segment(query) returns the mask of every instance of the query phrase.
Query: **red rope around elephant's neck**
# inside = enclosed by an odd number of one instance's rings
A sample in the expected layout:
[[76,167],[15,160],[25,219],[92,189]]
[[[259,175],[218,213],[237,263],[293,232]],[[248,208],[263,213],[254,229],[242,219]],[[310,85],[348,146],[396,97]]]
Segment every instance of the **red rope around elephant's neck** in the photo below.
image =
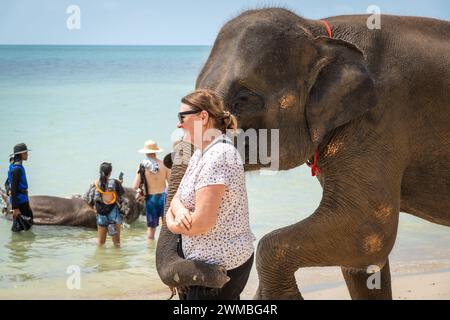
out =
[[321,173],[317,163],[318,157],[318,151],[316,150],[314,154],[314,161],[312,164],[309,160],[307,163],[307,164],[311,169],[312,176],[315,176]]
[[[311,164],[308,160],[307,164],[311,169],[312,176],[316,176],[316,174],[320,174],[321,173],[319,168],[318,165],[318,151],[317,148],[314,154],[314,162],[312,163]],[[325,27],[329,38],[332,38],[332,32],[330,27],[327,21],[323,20],[319,20],[324,24]]]

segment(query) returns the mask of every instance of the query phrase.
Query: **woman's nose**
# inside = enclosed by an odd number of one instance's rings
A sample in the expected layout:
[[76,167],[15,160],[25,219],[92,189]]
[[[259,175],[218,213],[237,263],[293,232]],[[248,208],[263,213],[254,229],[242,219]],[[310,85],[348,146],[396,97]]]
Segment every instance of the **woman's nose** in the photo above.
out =
[[183,128],[183,124],[180,122],[178,122],[177,127],[178,128]]

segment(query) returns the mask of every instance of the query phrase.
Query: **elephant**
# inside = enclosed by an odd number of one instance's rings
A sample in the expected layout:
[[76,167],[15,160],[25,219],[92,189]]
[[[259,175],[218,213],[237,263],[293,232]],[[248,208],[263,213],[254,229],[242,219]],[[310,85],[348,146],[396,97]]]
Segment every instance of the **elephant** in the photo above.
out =
[[[89,205],[79,196],[75,196],[71,198],[66,198],[51,196],[30,196],[30,206],[33,212],[34,225],[59,225],[92,228],[96,228],[96,211]],[[140,215],[144,213],[144,205],[140,202],[136,201],[134,189],[124,188],[125,190],[123,206],[124,220],[126,223],[130,224],[138,219]],[[8,212],[10,207],[9,200],[4,191],[0,190],[0,193],[6,206],[3,210],[4,213]],[[9,214],[7,217],[12,218]]]
[[[255,299],[303,299],[294,275],[297,270],[307,267],[340,266],[352,299],[392,299],[389,256],[396,239],[400,211],[446,226],[450,226],[450,85],[450,22],[428,18],[380,15],[381,29],[367,28],[368,15],[335,16],[319,20],[306,19],[284,8],[267,8],[246,11],[229,21],[221,28],[206,62],[197,78],[195,87],[213,90],[223,98],[228,110],[236,116],[242,132],[252,129],[278,130],[278,170],[287,170],[308,163],[323,189],[321,203],[306,219],[264,235],[257,244],[256,265],[259,281]],[[371,276],[369,267],[377,266],[381,282],[380,289],[368,289],[367,280]],[[257,163],[250,163],[245,153],[245,170],[256,170],[267,166],[258,156]]]

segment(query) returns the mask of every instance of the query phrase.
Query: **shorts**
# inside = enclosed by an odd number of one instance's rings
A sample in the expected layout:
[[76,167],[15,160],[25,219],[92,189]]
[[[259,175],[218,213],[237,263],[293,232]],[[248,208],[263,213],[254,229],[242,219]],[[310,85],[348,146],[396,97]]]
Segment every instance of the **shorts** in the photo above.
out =
[[98,226],[106,227],[110,224],[121,224],[122,222],[122,218],[120,214],[118,206],[116,205],[110,212],[108,215],[103,215],[97,214],[96,217],[96,222]]
[[146,196],[145,204],[146,210],[147,226],[151,228],[156,228],[159,224],[159,217],[163,218],[164,214],[165,207],[166,193],[161,193],[157,194],[154,194]]

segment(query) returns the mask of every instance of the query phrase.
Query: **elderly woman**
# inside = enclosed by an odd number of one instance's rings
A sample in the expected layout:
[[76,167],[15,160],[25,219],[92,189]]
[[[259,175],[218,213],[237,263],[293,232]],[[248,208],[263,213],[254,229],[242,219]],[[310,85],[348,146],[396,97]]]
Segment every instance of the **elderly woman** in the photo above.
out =
[[225,133],[227,129],[237,129],[237,122],[234,116],[225,110],[222,100],[213,92],[206,90],[197,90],[183,98],[180,108],[178,128],[185,130],[185,139],[190,141],[197,149],[193,155],[177,192],[172,201],[166,217],[167,227],[174,233],[182,235],[182,250],[184,258],[224,266],[230,279],[221,290],[197,286],[188,287],[186,294],[179,299],[195,300],[202,299],[219,299],[234,300],[239,299],[247,281],[252,267],[255,237],[250,230],[248,204],[243,165],[239,153]]

